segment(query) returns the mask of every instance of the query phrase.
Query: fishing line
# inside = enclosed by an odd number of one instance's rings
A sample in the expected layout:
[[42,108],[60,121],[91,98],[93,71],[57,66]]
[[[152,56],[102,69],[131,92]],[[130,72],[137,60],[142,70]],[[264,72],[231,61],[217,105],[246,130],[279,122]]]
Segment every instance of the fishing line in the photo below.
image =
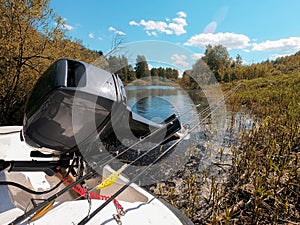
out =
[[[214,103],[213,107],[208,107],[201,112],[205,112],[211,109],[211,111],[208,115],[201,119],[199,123],[197,124],[187,132],[179,139],[176,141],[165,151],[155,160],[145,168],[141,172],[125,185],[100,206],[88,216],[83,219],[78,225],[83,225],[85,224],[100,211],[121,193],[131,184],[134,182],[145,172],[165,155],[186,137],[212,114],[220,105]],[[48,198],[43,202],[17,218],[12,222],[8,225],[14,225],[18,224],[26,219],[37,211],[48,205],[51,201],[55,199],[69,190],[82,182],[87,179],[89,179],[95,175],[97,171],[88,171],[85,175],[78,179],[70,185],[66,187],[57,193]],[[222,103],[227,99],[239,88],[240,84],[233,89],[233,90],[226,94],[226,98],[222,98],[219,102]],[[111,159],[104,164],[99,167],[102,167],[113,160],[113,159],[117,159],[117,156]],[[132,145],[134,146],[139,143],[140,143],[145,139],[143,139]],[[147,151],[141,155],[148,154],[149,151]],[[97,186],[91,189],[94,190]],[[130,149],[129,146],[126,151]],[[159,143],[155,148],[160,145]],[[150,136],[152,134],[152,133],[148,135]],[[147,138],[148,136],[144,137]]]
[[[192,115],[196,116],[199,116],[200,118],[205,115],[205,114],[211,110],[212,110],[216,107],[220,107],[218,106],[222,103],[225,103],[242,85],[243,84],[239,84],[235,86],[235,88],[229,91],[224,95],[218,99],[217,100],[214,104],[208,106],[204,109],[198,113]],[[186,124],[190,124],[193,119],[192,119],[188,121],[187,120]],[[199,104],[194,107],[198,108],[202,105],[200,104]],[[183,115],[187,113],[188,113],[188,111],[183,114]],[[209,117],[205,118],[206,119]],[[202,122],[204,122],[203,120]]]
[[[171,150],[178,144],[192,131],[197,127],[198,127],[199,124],[197,124],[188,132],[185,133],[182,138],[179,139],[174,143],[165,151],[157,158],[150,164],[146,167],[132,179],[129,181],[123,186],[114,194],[106,201],[102,204],[95,210],[90,214],[81,220],[78,224],[79,225],[84,225],[97,214],[112,201],[125,190],[133,183],[151,167],[156,163]],[[201,119],[203,120],[203,121],[208,118],[209,115],[207,115],[206,118]],[[210,114],[214,112],[217,108],[215,108]]]
[[[162,126],[157,128],[153,131],[149,133],[142,138],[137,142],[136,142],[130,146],[125,148],[121,153],[107,161],[106,164],[116,159],[124,154],[130,150],[137,145],[140,144],[149,139],[158,132],[167,127],[168,124],[162,124]],[[219,98],[216,103],[212,104],[212,105],[205,108],[205,109],[198,113],[194,114],[194,116],[202,116],[206,113],[213,109],[215,107],[219,107],[220,104],[224,102],[231,97],[231,95],[237,91],[240,88],[241,84],[238,84],[235,88],[227,92],[224,96]],[[190,112],[188,109],[187,111],[181,114],[170,121],[169,123],[174,122],[177,118],[181,118],[182,117]],[[106,160],[106,159],[110,158],[110,156],[106,156],[102,161]],[[200,104],[199,104],[194,107],[198,108],[202,105]],[[193,120],[192,118],[191,120],[187,122],[189,122]]]
[[[96,174],[96,171],[89,171],[89,172],[80,178],[78,179],[70,185],[66,187],[57,193],[48,198],[43,202],[37,205],[37,206],[26,212],[22,215],[17,218],[12,222],[8,225],[14,225],[18,224],[23,221],[36,212],[41,209],[47,206],[50,202],[63,194],[72,188],[81,183],[85,180],[90,178]],[[107,163],[113,161],[111,160],[117,159],[118,156],[116,156],[111,159],[103,164],[99,166],[95,166],[100,168],[106,165],[107,165]],[[144,141],[142,140],[138,141],[140,142]],[[79,197],[75,199],[76,201]],[[95,186],[94,189],[96,188]]]
[[[194,130],[204,121],[208,118],[219,108],[220,104],[214,106],[210,113],[200,120],[200,122],[193,127],[174,143],[157,158],[150,164],[146,167],[139,173],[133,178],[129,181],[106,201],[90,214],[81,220],[78,224],[79,225],[84,225],[112,201],[133,183],[152,166],[156,163],[171,150],[178,144]],[[235,92],[231,92],[230,95],[227,95],[227,99]],[[146,151],[143,155],[147,153],[147,154],[151,151]],[[224,98],[221,102],[222,102],[226,101],[225,100]]]
[[[78,179],[70,185],[66,187],[57,193],[48,198],[43,202],[37,205],[37,206],[26,212],[22,215],[17,218],[12,222],[8,225],[14,225],[18,224],[26,219],[36,212],[47,206],[50,202],[63,194],[72,188],[79,184],[85,180],[90,178],[96,174],[96,171],[89,171],[89,172],[80,178]],[[100,167],[100,168],[106,165],[107,165],[107,163],[112,161],[112,160],[116,159],[116,156],[105,163],[96,167]],[[82,196],[79,196],[79,197],[74,200],[76,200],[80,198]],[[159,143],[156,147],[160,145],[162,143]],[[93,189],[94,189],[97,187],[95,186]]]
[[[118,175],[125,170],[126,170],[127,167],[134,164],[135,163],[154,150],[161,145],[164,140],[161,142],[156,144],[146,151],[145,151],[134,160],[128,164],[125,164],[115,172],[110,175],[113,175],[114,173],[118,173]],[[103,164],[96,167],[102,168],[116,158],[117,157],[114,157]],[[96,187],[100,185],[97,185],[92,188],[88,190],[91,191],[92,191],[98,188]],[[167,139],[171,137],[174,134],[170,134],[172,135],[167,136]],[[74,199],[76,200],[78,199],[82,196],[78,196],[78,197]],[[170,149],[165,150],[167,151]],[[153,163],[152,164],[153,166]]]

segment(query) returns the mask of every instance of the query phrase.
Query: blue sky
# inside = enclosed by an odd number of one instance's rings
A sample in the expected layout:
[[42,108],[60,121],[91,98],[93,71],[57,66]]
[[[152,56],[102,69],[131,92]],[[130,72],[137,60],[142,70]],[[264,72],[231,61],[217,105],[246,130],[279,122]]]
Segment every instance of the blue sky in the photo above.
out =
[[[90,49],[108,52],[112,46],[112,41],[117,34],[122,39],[124,44],[148,40],[169,42],[193,52],[194,60],[204,54],[206,44],[221,44],[227,48],[231,57],[235,58],[238,53],[246,64],[258,62],[294,53],[300,50],[300,0],[294,0],[168,0],[153,0],[149,1],[119,0],[112,1],[102,0],[88,0],[84,1],[74,0],[51,0],[51,6],[60,17],[65,18],[67,34],[73,38],[78,38],[82,40],[84,45]],[[181,59],[183,64],[186,57],[182,54],[172,54],[171,58],[179,64]]]

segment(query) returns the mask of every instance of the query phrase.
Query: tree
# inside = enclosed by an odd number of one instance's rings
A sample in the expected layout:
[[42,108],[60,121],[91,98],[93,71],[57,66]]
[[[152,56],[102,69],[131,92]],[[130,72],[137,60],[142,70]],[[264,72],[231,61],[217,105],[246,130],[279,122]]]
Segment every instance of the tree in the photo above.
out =
[[136,69],[135,67],[136,73],[136,77],[139,79],[145,77],[150,77],[150,72],[148,66],[148,64],[146,60],[145,56],[138,55],[136,61]]
[[109,56],[108,61],[109,67],[109,71],[112,73],[116,73],[123,67],[121,67],[119,58],[115,56]]
[[173,77],[174,81],[178,81],[177,80],[179,76],[179,71],[177,69],[173,69],[173,74],[172,79]]
[[225,71],[225,69],[229,67],[231,63],[231,58],[230,60],[229,54],[225,46],[219,45],[213,47],[210,45],[209,44],[206,48],[205,54],[203,58],[202,56],[203,61],[206,62],[209,67],[215,76],[217,80],[217,81],[221,81],[224,75],[224,74],[221,73]]
[[157,78],[158,76],[158,69],[156,68],[152,68],[150,72],[151,73],[151,77]]
[[22,123],[23,115],[23,110],[27,97],[39,76],[58,58],[71,58],[81,60],[90,63],[95,63],[103,68],[105,67],[106,61],[103,55],[98,52],[92,51],[84,47],[81,40],[77,39],[72,41],[67,38],[63,19],[55,14],[53,10],[49,7],[49,0],[0,0],[0,44],[0,125],[13,125]]
[[223,79],[224,82],[230,82],[231,80],[231,78],[228,70],[226,71],[225,71]]
[[236,66],[241,66],[243,62],[241,55],[237,54],[235,62]]
[[129,82],[133,81],[137,79],[136,76],[136,74],[134,68],[133,69],[132,65],[128,65],[128,73],[127,78],[128,82]]
[[109,64],[107,60],[104,56],[102,52],[103,51],[93,51],[93,55],[91,56],[90,55],[90,50],[87,50],[85,54],[85,58],[89,59],[94,58],[93,56],[95,56],[96,57],[92,63],[95,66],[100,68],[104,70],[109,70]]
[[180,82],[181,87],[185,89],[189,89],[191,84],[190,77],[190,75],[189,75],[191,71],[184,71]]
[[120,78],[123,82],[125,84],[127,84],[130,78],[128,77],[133,77],[128,74],[131,73],[131,69],[128,64],[128,60],[124,55],[116,57],[117,56],[109,56],[108,62],[109,66],[109,70],[110,72],[118,74]]
[[[191,84],[192,82],[194,87],[196,84],[197,83],[202,85],[203,84],[207,84],[210,82],[212,82],[212,72],[211,70],[206,63],[202,59],[198,59],[192,67],[190,74],[193,79],[192,78]],[[197,86],[199,86],[198,84]]]
[[[1,77],[0,86],[1,91],[0,100],[0,124],[6,124],[10,121],[16,121],[13,123],[20,123],[18,114],[22,114],[22,108],[26,100],[26,97],[38,76],[53,60],[51,55],[44,54],[50,41],[55,41],[56,36],[63,36],[63,31],[60,26],[63,21],[57,17],[49,7],[49,0],[0,0],[0,13],[1,17],[0,30],[0,68],[0,79]],[[31,72],[30,77],[23,75]],[[52,25],[56,22],[56,26]]]

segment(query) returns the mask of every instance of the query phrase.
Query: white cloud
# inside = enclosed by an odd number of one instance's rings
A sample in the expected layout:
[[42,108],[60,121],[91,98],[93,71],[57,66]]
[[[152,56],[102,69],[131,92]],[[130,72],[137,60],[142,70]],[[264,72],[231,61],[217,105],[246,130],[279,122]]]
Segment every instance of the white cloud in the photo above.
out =
[[[75,27],[70,25],[64,24],[63,24],[59,26],[61,29],[68,30],[68,31],[76,29],[75,28]],[[57,23],[54,23],[55,26],[57,26]]]
[[[167,18],[163,21],[158,21],[150,20],[144,21],[146,20],[142,19],[139,21],[141,22],[131,21],[128,23],[132,26],[143,26],[145,31],[148,35],[152,33],[150,32],[155,32],[155,34],[157,34],[157,32],[164,33],[168,35],[174,34],[179,35],[186,33],[185,26],[187,26],[186,17],[187,16],[185,12],[181,11],[177,13],[178,18],[177,16],[171,20]],[[152,35],[157,36],[153,34],[152,34]]]
[[230,50],[231,49],[241,49],[245,48],[250,45],[249,44],[250,39],[246,36],[242,34],[238,34],[226,32],[227,33],[215,33],[217,34],[209,33],[204,33],[195,35],[190,38],[184,45],[189,46],[195,46],[200,48],[203,49],[209,44],[213,46],[218,45],[222,45]]
[[191,55],[191,57],[193,60],[197,60],[203,57],[205,55],[202,53],[193,53],[195,54]]
[[146,31],[147,35],[150,36],[157,36],[157,32],[153,31],[149,32],[151,31]]
[[270,60],[274,60],[281,57],[285,57],[290,55],[293,53],[289,54],[272,54],[269,58]]
[[111,26],[110,26],[108,30],[114,32],[116,34],[121,35],[122,35],[122,36],[127,34],[122,31],[118,30],[115,28]]
[[148,69],[150,70],[155,67],[151,64],[149,62],[148,65]]
[[151,33],[153,36],[157,36],[157,32],[156,31],[152,31]]
[[144,29],[147,30],[152,31],[150,30],[154,31],[158,31],[164,33],[170,34],[173,32],[167,29],[168,27],[167,23],[160,21],[154,21],[152,20],[146,21],[142,19],[139,23],[138,25],[140,26],[144,26]]
[[127,34],[121,31],[117,31],[116,33],[120,35],[125,35]]
[[74,30],[75,28],[75,27],[70,25],[64,24],[62,26],[63,29],[70,30]]
[[187,14],[185,12],[181,11],[176,14],[180,17],[186,18],[187,16]]
[[[70,31],[70,30],[74,30],[75,28],[76,27],[67,24],[67,19],[65,18],[63,18],[62,21],[64,24],[60,25],[60,26],[62,29]],[[57,26],[57,24],[55,21],[54,25]]]
[[270,51],[272,50],[289,52],[292,51],[298,51],[300,48],[300,37],[290,37],[288,38],[282,39],[274,41],[267,40],[267,41],[260,43],[254,43],[253,46],[252,50],[257,51]]
[[184,28],[187,24],[185,18],[176,18],[172,19],[174,23],[169,23],[169,28],[174,31],[174,32],[176,35],[180,35],[186,33],[186,30]]
[[94,39],[94,34],[93,33],[89,33],[89,35],[88,36],[92,39]]
[[189,63],[185,61],[187,58],[187,56],[182,54],[182,55],[177,54],[173,54],[171,57],[172,60],[174,61],[173,64],[180,67],[188,67],[189,65]]
[[138,23],[134,21],[130,21],[129,23],[131,26],[136,25],[134,26],[138,26]]

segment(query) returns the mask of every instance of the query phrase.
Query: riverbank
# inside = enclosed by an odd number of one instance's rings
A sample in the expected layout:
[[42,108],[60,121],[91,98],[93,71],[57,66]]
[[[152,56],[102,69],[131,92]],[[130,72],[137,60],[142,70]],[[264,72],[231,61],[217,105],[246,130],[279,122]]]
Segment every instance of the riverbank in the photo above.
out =
[[[299,147],[300,139],[300,73],[291,74],[251,80],[245,80],[234,83],[230,83],[222,86],[223,91],[231,89],[239,83],[244,85],[227,103],[228,111],[235,113],[246,111],[257,120],[252,129],[242,132],[238,138],[238,144],[232,143],[216,150],[208,139],[192,146],[190,158],[182,170],[178,171],[174,177],[165,182],[161,182],[149,188],[156,195],[165,199],[181,210],[192,219],[195,224],[300,224],[300,202],[299,198],[300,188],[300,151]],[[211,151],[215,152],[209,164],[206,163],[207,153]]]

